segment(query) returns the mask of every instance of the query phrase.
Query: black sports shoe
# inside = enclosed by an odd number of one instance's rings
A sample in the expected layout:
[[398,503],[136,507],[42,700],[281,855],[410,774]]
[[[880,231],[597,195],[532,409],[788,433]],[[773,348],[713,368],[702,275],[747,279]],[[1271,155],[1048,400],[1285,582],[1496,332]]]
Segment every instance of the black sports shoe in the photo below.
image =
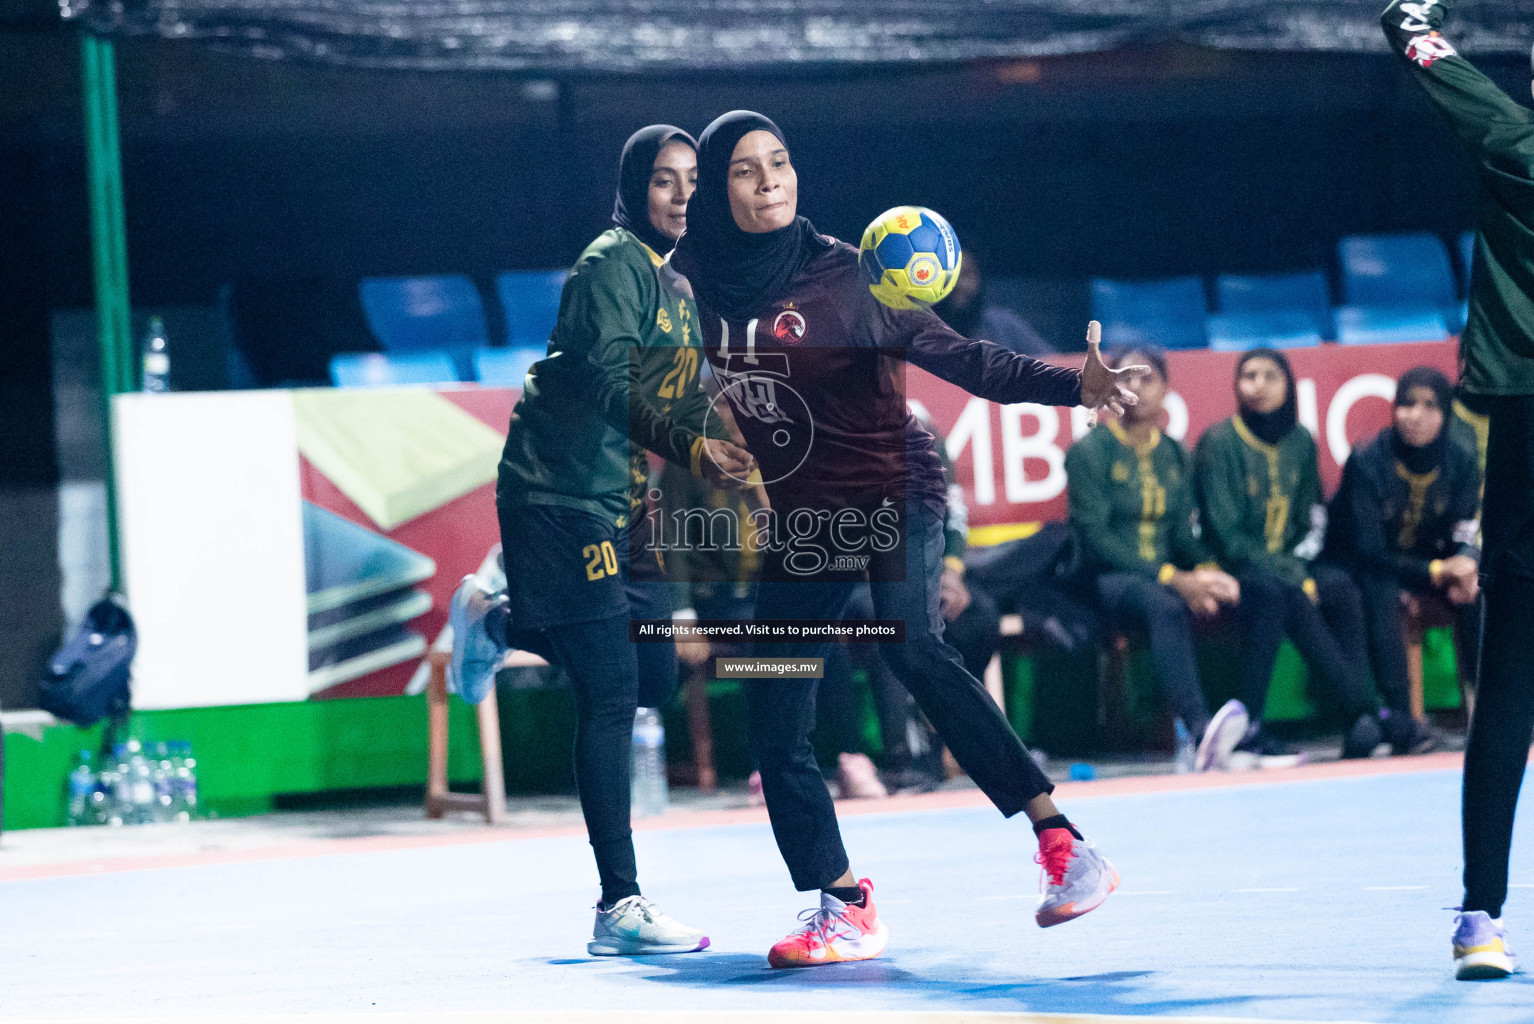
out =
[[1411,717],[1408,713],[1394,712],[1387,708],[1381,710],[1379,714],[1384,741],[1390,743],[1393,756],[1426,754],[1437,748],[1441,742],[1440,736],[1426,723]]
[[1281,757],[1291,755],[1292,751],[1288,744],[1277,738],[1264,728],[1260,721],[1250,726],[1245,736],[1235,747],[1235,751],[1252,754],[1258,757]]
[[1382,742],[1383,736],[1378,716],[1373,713],[1365,713],[1358,718],[1345,736],[1341,755],[1342,759],[1354,759],[1370,757],[1375,748]]

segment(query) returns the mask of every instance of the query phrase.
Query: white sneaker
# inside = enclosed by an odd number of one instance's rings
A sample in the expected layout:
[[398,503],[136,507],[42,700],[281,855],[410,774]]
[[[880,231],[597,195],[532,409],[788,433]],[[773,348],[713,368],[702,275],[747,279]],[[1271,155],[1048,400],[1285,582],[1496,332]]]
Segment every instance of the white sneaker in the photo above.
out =
[[1233,750],[1246,734],[1249,723],[1249,715],[1244,705],[1238,700],[1233,699],[1226,702],[1210,720],[1200,740],[1194,762],[1194,771],[1199,772],[1224,768]]
[[1049,927],[1072,920],[1100,906],[1121,881],[1115,868],[1086,839],[1076,839],[1066,828],[1046,829],[1039,839],[1040,849],[1034,860],[1043,867],[1046,885],[1044,895],[1036,911],[1036,923],[1041,927]]
[[504,638],[493,638],[485,628],[485,620],[494,607],[507,601],[504,593],[492,594],[476,574],[466,575],[451,598],[448,617],[449,624],[452,628],[452,657],[446,669],[447,688],[472,704],[480,704],[493,688],[496,672],[506,651]]
[[704,950],[711,941],[703,932],[685,926],[666,915],[653,903],[642,896],[637,895],[623,899],[610,909],[597,907],[592,939],[588,944],[588,954],[596,956],[625,956],[682,953]]

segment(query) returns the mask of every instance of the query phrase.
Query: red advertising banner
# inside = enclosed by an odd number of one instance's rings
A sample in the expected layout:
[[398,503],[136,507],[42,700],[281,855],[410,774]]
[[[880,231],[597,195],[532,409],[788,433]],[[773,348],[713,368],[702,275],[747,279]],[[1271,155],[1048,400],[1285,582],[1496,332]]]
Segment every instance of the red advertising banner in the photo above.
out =
[[[1005,526],[1063,518],[1066,506],[1064,456],[1071,443],[1088,431],[1088,412],[1025,404],[1002,407],[975,397],[919,369],[908,367],[906,380],[908,401],[926,410],[945,437],[969,506],[969,522],[977,543],[1006,539]],[[1431,365],[1454,377],[1456,370],[1456,345],[1451,342],[1346,347],[1331,344],[1286,352],[1297,378],[1299,418],[1318,440],[1323,485],[1331,492],[1352,446],[1373,436],[1388,423],[1397,377],[1412,366]],[[1166,432],[1191,450],[1204,429],[1234,414],[1234,370],[1241,353],[1200,351],[1170,352]],[[1079,365],[1080,356],[1051,359],[1064,365]]]

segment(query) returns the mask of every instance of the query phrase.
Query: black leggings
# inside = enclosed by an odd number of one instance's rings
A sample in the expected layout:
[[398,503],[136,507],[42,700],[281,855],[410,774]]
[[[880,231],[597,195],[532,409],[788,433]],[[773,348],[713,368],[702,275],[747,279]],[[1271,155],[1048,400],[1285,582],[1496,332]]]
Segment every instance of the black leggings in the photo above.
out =
[[570,679],[575,698],[576,720],[573,754],[577,791],[600,879],[603,903],[609,907],[623,898],[640,894],[630,823],[632,730],[637,706],[660,707],[674,694],[678,681],[674,644],[633,644],[628,637],[628,614],[595,621],[555,625],[538,634],[517,634],[516,643],[559,666]]
[[[1005,816],[1015,815],[1032,799],[1053,789],[982,684],[966,671],[958,652],[943,640],[944,624],[937,605],[944,539],[940,517],[920,505],[908,516],[905,563],[869,586],[878,618],[905,620],[906,642],[880,644],[884,657],[949,746],[959,764]],[[747,721],[752,750],[757,759],[774,834],[796,888],[805,891],[828,886],[848,870],[849,863],[837,825],[835,810],[808,741],[815,716],[816,679],[746,680]],[[762,582],[758,587],[757,618],[826,620],[840,618],[857,583],[851,582]],[[824,657],[828,643],[812,640],[791,644],[757,644],[757,656]]]
[[[914,699],[889,669],[878,645],[841,643],[827,652],[824,677],[818,692],[821,728],[830,728],[832,739],[840,752],[862,752],[860,709],[850,689],[850,674],[860,668],[866,674],[877,716],[886,767],[896,769],[910,765],[912,754],[909,727],[917,719]],[[959,653],[968,673],[982,679],[991,658],[1000,648],[999,614],[994,601],[984,591],[971,587],[971,601],[962,614],[945,624],[944,641]],[[859,584],[841,615],[849,619],[876,618],[868,585]]]
[[1368,681],[1368,658],[1363,623],[1362,603],[1358,589],[1347,574],[1331,565],[1315,564],[1311,567],[1318,600],[1313,602],[1300,586],[1291,584],[1270,573],[1252,570],[1238,576],[1242,596],[1237,610],[1241,639],[1241,697],[1254,721],[1261,719],[1280,643],[1287,634],[1311,668],[1335,691],[1349,720],[1376,709],[1376,700]]
[[1200,737],[1208,723],[1208,711],[1200,684],[1193,640],[1193,614],[1187,603],[1176,590],[1153,579],[1128,573],[1103,573],[1096,580],[1097,596],[1104,612],[1116,627],[1147,631],[1152,656],[1163,693],[1176,716],[1180,717],[1194,737]]
[[1507,891],[1508,867],[1515,811],[1534,732],[1534,629],[1534,581],[1505,574],[1491,582],[1485,592],[1485,614],[1480,675],[1464,763],[1462,818],[1465,861],[1463,910],[1481,910],[1499,918]]
[[1534,396],[1492,399],[1483,513],[1485,548],[1483,563],[1484,620],[1476,701],[1464,762],[1462,817],[1465,866],[1463,908],[1500,916],[1505,898],[1514,815],[1534,732],[1534,591]]

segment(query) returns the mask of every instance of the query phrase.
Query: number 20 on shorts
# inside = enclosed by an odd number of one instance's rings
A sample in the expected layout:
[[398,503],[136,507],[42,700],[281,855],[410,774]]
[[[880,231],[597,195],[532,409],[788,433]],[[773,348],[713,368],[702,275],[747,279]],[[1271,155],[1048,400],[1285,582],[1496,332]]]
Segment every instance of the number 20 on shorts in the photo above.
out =
[[618,564],[615,551],[610,541],[604,541],[599,544],[586,545],[582,550],[582,557],[586,559],[586,573],[589,581],[595,581],[609,575],[616,575],[618,571]]

